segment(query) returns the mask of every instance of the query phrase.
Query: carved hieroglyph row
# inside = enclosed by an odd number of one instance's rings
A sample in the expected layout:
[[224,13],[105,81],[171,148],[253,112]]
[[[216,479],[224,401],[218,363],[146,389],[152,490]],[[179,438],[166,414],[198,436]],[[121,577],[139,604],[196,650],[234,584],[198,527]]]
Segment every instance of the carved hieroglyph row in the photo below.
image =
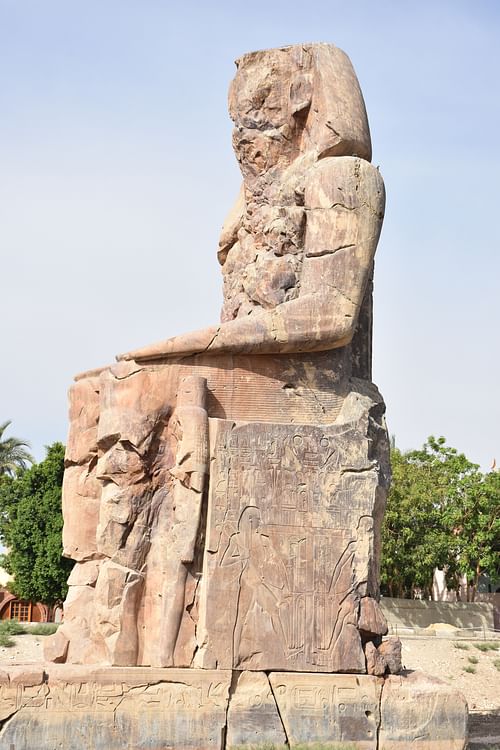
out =
[[2,720],[23,708],[38,708],[54,711],[85,712],[90,709],[99,712],[115,712],[127,696],[135,696],[135,703],[140,710],[168,709],[173,712],[184,710],[216,711],[227,707],[228,687],[232,675],[226,671],[194,670],[190,671],[174,669],[165,670],[150,668],[112,668],[108,669],[76,668],[71,666],[51,665],[48,671],[48,678],[42,669],[32,670],[30,675],[8,680],[5,673],[0,674],[0,703]]
[[422,750],[433,750],[438,746],[444,750],[464,750],[466,734],[465,702],[460,694],[439,681],[417,675],[383,679],[362,675],[243,672],[238,673],[222,670],[118,668],[102,669],[51,664],[46,670],[10,667],[0,672],[0,747],[18,750],[53,750],[58,747],[80,750],[112,750],[158,748],[177,750],[226,750],[247,746],[303,747],[320,743],[325,744],[344,743],[358,750],[405,750],[416,741]]

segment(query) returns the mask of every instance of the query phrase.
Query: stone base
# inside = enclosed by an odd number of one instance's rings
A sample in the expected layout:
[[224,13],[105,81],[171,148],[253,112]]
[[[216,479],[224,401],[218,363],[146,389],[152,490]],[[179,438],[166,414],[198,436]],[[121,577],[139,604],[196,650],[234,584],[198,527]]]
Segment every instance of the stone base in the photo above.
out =
[[462,695],[441,682],[417,673],[384,679],[366,675],[326,674],[271,672],[232,672],[228,670],[167,669],[114,667],[100,668],[59,664],[13,666],[0,670],[0,747],[12,750],[53,750],[70,747],[74,750],[233,750],[241,747],[312,748],[317,743],[332,750],[347,745],[358,750],[401,750],[415,745],[421,750],[464,750],[466,743],[467,707]]

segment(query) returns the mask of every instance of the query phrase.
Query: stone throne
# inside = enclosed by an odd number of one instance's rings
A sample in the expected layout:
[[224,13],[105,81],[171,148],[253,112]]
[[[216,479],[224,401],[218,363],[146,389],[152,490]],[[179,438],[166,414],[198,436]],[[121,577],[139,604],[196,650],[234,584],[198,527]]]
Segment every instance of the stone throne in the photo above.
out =
[[225,283],[221,324],[121,355],[117,364],[77,376],[70,393],[70,425],[63,492],[64,554],[74,559],[62,626],[46,650],[50,659],[80,664],[317,672],[383,673],[388,667],[380,641],[388,629],[377,604],[380,531],[390,473],[383,400],[371,380],[372,265],[384,214],[384,186],[379,171],[370,164],[371,144],[364,103],[352,65],[344,52],[327,44],[308,44],[246,54],[239,60],[229,96],[234,148],[244,179],[240,195],[223,228],[218,255]]

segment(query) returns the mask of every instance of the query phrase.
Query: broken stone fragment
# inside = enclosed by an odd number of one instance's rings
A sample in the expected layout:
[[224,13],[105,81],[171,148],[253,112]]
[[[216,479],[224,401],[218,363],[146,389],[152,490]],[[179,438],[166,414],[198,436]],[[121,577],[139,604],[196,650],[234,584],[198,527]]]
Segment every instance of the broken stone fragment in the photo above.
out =
[[71,465],[65,468],[62,492],[62,506],[64,519],[63,536],[63,547],[64,555],[77,561],[90,560],[98,556],[96,534],[99,516],[101,491],[102,487],[96,478],[95,469],[95,460],[82,465]]
[[373,675],[377,677],[383,677],[387,668],[387,664],[383,656],[372,642],[370,641],[365,644],[366,666],[366,670],[369,675]]
[[75,564],[73,569],[68,579],[68,586],[94,586],[98,576],[100,561],[98,560],[90,560]]
[[44,681],[45,672],[42,666],[28,664],[24,665],[20,664],[21,665],[13,665],[8,667],[9,681],[11,686],[21,685],[25,687],[32,687],[42,685]]
[[65,663],[68,651],[69,638],[60,628],[57,632],[45,640],[43,653],[46,661],[57,663]]
[[364,637],[375,636],[384,636],[388,631],[388,627],[387,622],[378,602],[374,599],[370,597],[363,597],[360,602],[360,610],[358,623],[358,627]]
[[69,416],[70,426],[65,455],[66,464],[84,464],[91,460],[97,453],[97,428],[99,417],[99,377],[85,377],[73,384],[69,392]]
[[242,184],[236,201],[225,220],[219,241],[218,259],[222,266],[225,262],[229,251],[235,244],[238,238],[238,232],[241,227],[246,207],[245,203],[244,184]]
[[389,637],[382,642],[378,647],[378,651],[383,657],[387,665],[388,672],[391,674],[396,675],[400,673],[402,669],[402,663],[401,659],[402,651],[402,645],[400,639],[396,637]]

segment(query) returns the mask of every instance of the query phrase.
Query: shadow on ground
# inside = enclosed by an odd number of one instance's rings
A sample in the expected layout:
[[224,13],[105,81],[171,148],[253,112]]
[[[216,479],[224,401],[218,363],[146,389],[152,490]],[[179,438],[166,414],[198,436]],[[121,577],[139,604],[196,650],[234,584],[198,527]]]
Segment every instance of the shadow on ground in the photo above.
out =
[[500,750],[500,708],[495,710],[486,712],[472,711],[469,716],[469,741],[468,750]]

